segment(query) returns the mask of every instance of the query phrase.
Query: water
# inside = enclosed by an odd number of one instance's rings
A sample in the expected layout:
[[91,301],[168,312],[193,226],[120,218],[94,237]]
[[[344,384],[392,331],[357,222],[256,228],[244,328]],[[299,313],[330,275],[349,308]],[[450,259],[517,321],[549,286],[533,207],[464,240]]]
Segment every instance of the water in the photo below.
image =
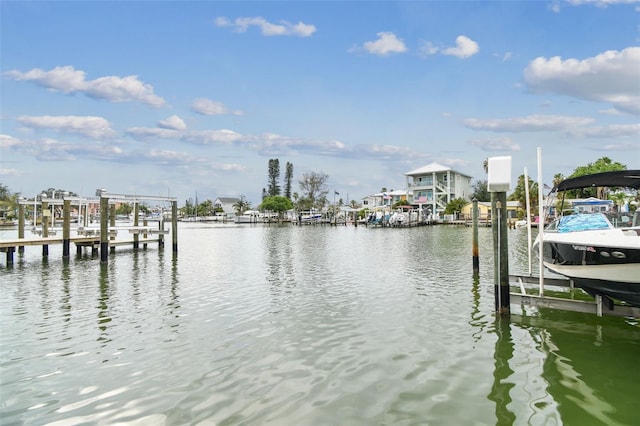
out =
[[[471,229],[441,226],[409,229],[180,224],[178,258],[151,245],[145,252],[119,247],[106,266],[86,256],[62,262],[60,246],[51,246],[48,263],[41,260],[39,247],[29,247],[10,270],[1,265],[0,418],[2,424],[63,424],[272,425],[579,424],[627,425],[637,423],[637,393],[640,328],[635,320],[546,311],[523,311],[514,305],[510,319],[495,319],[490,229],[480,229],[481,277],[474,281],[471,272]],[[525,230],[509,230],[511,272],[527,272]]]

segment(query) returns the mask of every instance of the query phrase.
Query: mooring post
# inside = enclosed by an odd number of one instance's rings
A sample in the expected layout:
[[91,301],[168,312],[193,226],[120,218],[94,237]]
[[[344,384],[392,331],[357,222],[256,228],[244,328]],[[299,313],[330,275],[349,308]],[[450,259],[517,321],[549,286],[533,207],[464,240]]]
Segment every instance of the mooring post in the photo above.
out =
[[172,201],[172,211],[171,215],[172,219],[172,249],[173,253],[178,253],[178,237],[177,214],[178,216],[177,209],[177,201]]
[[[114,229],[116,225],[116,208],[115,204],[113,204],[109,206],[110,214],[110,225],[114,233],[118,232]],[[110,246],[110,252],[111,254],[115,254],[115,245],[111,245],[113,246]],[[111,232],[109,232],[109,240],[115,240],[115,236],[114,234],[113,236]]]
[[472,209],[473,238],[472,245],[472,254],[473,272],[474,276],[479,276],[479,261],[478,238],[478,200],[474,197],[472,201],[473,202]]
[[[20,239],[24,239],[25,223],[25,210],[24,205],[20,203],[18,207],[18,238]],[[18,246],[18,252],[23,254],[24,250],[24,246]],[[34,221],[34,225],[35,227],[35,223]]]
[[101,262],[105,263],[109,261],[108,260],[109,252],[108,254],[109,244],[108,222],[109,218],[109,198],[107,197],[101,196],[100,201],[100,252]]
[[488,159],[488,189],[491,193],[492,231],[493,237],[494,259],[494,271],[495,282],[494,286],[495,298],[495,306],[497,314],[510,314],[509,270],[508,259],[507,208],[506,191],[510,190],[511,182],[511,156],[493,157]]
[[69,258],[70,254],[70,205],[71,201],[64,198],[63,203],[63,258]]
[[495,302],[496,312],[503,314],[510,314],[510,308],[509,276],[507,226],[506,192],[494,192],[492,195],[492,225],[494,248],[495,286]]
[[146,230],[148,223],[147,219],[143,219],[143,227],[145,228],[145,232],[143,235],[144,241],[143,245],[143,249],[147,250],[147,243],[146,241],[148,237],[147,231]]
[[[51,213],[48,208],[48,202],[43,200],[41,204],[42,208],[42,238],[48,238],[49,217]],[[48,257],[48,245],[43,243],[42,250],[42,257]]]
[[13,256],[15,249],[15,247],[7,247],[6,250],[6,265],[7,267],[11,267],[12,266],[14,262],[14,258]]
[[164,228],[164,219],[163,212],[161,212],[161,214],[160,218],[158,222],[158,245],[159,249],[164,248],[164,234],[163,236]]
[[134,204],[134,212],[133,210],[134,218],[134,225],[135,229],[133,243],[133,248],[138,250],[139,246],[139,229],[137,229],[139,224],[139,205],[136,201]]

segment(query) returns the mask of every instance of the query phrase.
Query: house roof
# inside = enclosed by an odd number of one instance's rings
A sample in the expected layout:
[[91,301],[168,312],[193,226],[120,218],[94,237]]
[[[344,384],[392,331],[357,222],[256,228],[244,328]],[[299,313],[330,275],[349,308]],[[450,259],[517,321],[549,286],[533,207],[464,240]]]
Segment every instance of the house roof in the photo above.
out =
[[432,173],[444,172],[449,171],[468,177],[472,177],[468,175],[460,172],[459,172],[448,167],[435,162],[434,162],[427,165],[409,172],[405,173],[406,176],[421,175]]
[[405,190],[394,190],[390,191],[382,192],[379,193],[371,194],[363,198],[376,197],[381,197],[385,195],[392,196],[400,196],[407,195],[407,191]]
[[231,197],[219,197],[215,200],[218,201],[219,201],[224,204],[232,204],[237,202],[238,200],[239,202],[239,198]]

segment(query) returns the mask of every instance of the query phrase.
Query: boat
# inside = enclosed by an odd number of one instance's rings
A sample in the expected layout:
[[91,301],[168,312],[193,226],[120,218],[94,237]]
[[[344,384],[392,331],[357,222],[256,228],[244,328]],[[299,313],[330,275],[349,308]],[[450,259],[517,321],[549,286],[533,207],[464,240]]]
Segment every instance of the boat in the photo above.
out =
[[240,224],[253,223],[257,223],[259,219],[260,215],[260,212],[255,210],[248,210],[238,215],[237,214],[234,218],[234,223]]
[[[611,210],[595,212],[569,212],[568,216],[562,209],[565,191],[583,188],[629,188],[637,190],[640,186],[640,170],[621,171],[598,173],[564,180],[553,188],[550,195],[563,194],[560,210],[561,214],[544,227],[542,256],[544,266],[553,272],[570,278],[576,286],[581,288],[594,297],[598,295],[624,302],[630,305],[640,307],[640,211],[631,212],[619,212]],[[537,238],[535,245],[540,243]]]

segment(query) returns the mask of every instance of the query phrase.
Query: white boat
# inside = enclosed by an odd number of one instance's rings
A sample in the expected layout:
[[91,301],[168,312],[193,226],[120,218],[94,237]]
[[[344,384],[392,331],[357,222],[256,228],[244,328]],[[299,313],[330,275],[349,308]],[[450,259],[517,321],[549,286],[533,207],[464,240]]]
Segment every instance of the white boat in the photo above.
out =
[[259,220],[260,216],[260,212],[255,210],[247,210],[241,214],[234,217],[234,223],[242,224],[251,223],[257,223]]
[[[602,212],[594,213],[576,213],[559,217],[546,226],[543,233],[543,262],[545,267],[554,272],[571,278],[576,285],[592,295],[601,295],[622,301],[634,306],[640,306],[640,210],[633,213]],[[595,187],[640,188],[640,169],[623,171],[599,173],[565,180],[556,186],[552,191],[557,193],[580,188]]]

